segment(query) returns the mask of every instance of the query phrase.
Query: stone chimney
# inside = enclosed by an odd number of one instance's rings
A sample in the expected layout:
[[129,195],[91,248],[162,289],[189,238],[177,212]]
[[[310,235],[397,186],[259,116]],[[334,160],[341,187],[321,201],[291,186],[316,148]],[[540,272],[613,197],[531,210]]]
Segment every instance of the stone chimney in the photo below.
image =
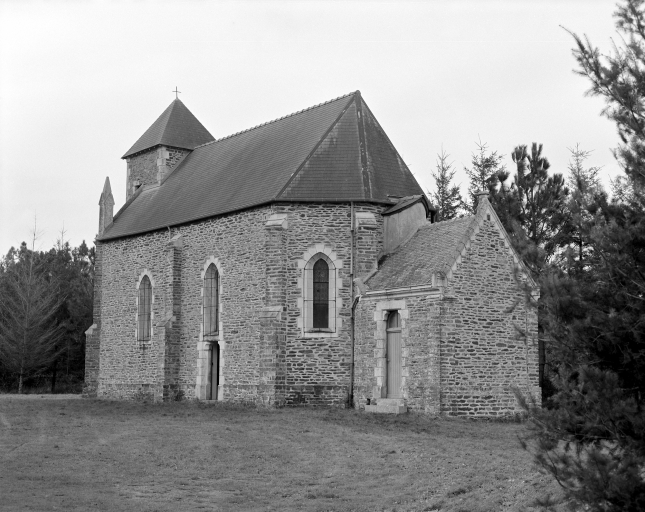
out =
[[98,236],[102,236],[105,230],[113,221],[113,209],[115,204],[110,185],[109,177],[106,177],[104,187],[100,197],[99,204],[100,207],[99,212],[99,229]]

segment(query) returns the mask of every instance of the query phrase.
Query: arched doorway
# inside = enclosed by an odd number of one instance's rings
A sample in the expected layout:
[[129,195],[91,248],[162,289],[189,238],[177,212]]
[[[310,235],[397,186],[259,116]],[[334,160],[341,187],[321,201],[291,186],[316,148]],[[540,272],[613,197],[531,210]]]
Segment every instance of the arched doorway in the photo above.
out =
[[207,393],[207,400],[217,400],[218,396],[219,374],[219,367],[220,351],[218,343],[211,343],[209,353],[209,365]]
[[387,398],[401,398],[401,329],[400,316],[398,311],[391,311],[387,320]]

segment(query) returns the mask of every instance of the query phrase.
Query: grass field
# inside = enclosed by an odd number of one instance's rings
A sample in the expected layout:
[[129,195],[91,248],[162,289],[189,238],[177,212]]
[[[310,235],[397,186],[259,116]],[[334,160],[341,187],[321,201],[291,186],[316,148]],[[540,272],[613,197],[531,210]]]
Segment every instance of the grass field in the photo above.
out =
[[298,409],[265,410],[235,406],[186,403],[147,404],[83,400],[23,399],[0,395],[0,509],[4,511],[89,510],[122,511],[447,511],[538,511],[534,499],[550,495],[562,499],[558,486],[538,472],[516,438],[525,431],[525,425],[428,418],[419,415],[377,416],[348,410]]

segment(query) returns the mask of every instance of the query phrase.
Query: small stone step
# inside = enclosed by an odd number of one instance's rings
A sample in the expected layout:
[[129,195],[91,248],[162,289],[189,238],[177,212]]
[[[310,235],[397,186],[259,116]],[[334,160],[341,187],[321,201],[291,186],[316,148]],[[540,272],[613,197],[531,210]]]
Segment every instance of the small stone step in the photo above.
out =
[[372,402],[379,405],[390,406],[405,406],[405,400],[402,398],[377,398],[379,399],[374,399]]
[[371,413],[394,414],[399,414],[407,412],[407,407],[404,405],[384,405],[380,403],[380,400],[378,405],[365,405],[365,411]]

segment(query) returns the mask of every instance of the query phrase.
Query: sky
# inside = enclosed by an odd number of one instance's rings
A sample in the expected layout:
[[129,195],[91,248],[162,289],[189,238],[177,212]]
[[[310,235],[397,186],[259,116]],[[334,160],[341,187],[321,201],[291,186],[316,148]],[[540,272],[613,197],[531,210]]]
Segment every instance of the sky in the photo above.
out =
[[433,189],[437,155],[443,148],[457,171],[455,179],[465,193],[467,182],[464,169],[480,141],[500,154],[510,170],[514,167],[509,153],[519,144],[542,143],[553,172],[566,173],[573,145],[592,152],[586,164],[603,167],[604,184],[621,172],[610,151],[619,143],[614,123],[601,116],[602,99],[585,96],[590,82],[574,73],[573,38],[565,29],[588,38],[607,51],[614,36],[614,0],[552,0],[320,1],[64,1],[0,0],[0,253],[31,239],[36,224],[37,248],[47,251],[61,235],[75,247],[83,240],[92,245],[98,229],[98,202],[106,176],[110,178],[117,211],[125,201],[126,162],[120,158],[176,97],[172,91],[178,86],[181,99],[216,139],[360,89],[364,99],[425,191]]

